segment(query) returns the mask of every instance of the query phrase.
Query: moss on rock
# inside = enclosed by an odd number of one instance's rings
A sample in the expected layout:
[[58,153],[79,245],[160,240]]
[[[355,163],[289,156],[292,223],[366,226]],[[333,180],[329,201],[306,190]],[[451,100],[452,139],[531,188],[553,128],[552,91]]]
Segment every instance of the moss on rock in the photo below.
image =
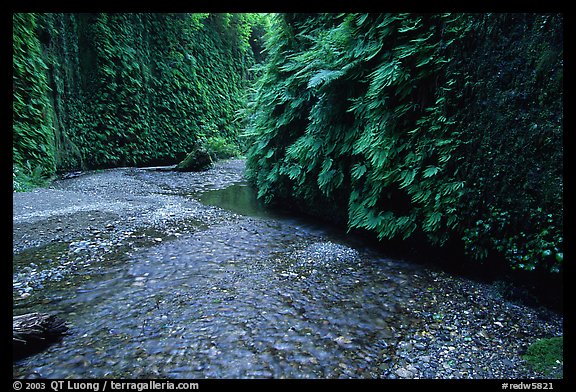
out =
[[202,147],[197,147],[192,151],[176,166],[175,170],[187,172],[192,171],[203,171],[207,170],[212,166],[213,162],[208,151]]
[[563,360],[563,337],[553,337],[551,338],[547,338],[539,339],[529,346],[527,352],[523,357],[533,369],[548,376],[562,376]]

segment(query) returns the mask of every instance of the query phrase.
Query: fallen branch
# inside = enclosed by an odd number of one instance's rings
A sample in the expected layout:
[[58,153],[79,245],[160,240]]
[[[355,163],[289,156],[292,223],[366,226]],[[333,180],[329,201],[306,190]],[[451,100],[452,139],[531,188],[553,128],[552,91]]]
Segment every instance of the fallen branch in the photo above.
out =
[[42,313],[30,313],[13,317],[13,358],[20,358],[42,350],[52,343],[59,340],[68,331],[68,327],[63,319],[53,315]]

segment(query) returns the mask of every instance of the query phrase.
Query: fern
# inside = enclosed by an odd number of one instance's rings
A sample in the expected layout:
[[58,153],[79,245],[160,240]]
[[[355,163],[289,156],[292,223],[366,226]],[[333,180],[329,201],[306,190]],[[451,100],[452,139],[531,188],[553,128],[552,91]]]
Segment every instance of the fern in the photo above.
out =
[[409,186],[414,180],[416,176],[416,170],[414,169],[410,169],[412,170],[407,170],[402,172],[399,178],[399,188],[405,188]]
[[[267,46],[269,57],[253,104],[254,112],[250,126],[253,143],[248,155],[249,172],[259,189],[259,195],[267,200],[296,198],[309,211],[339,201],[334,208],[347,211],[348,228],[361,228],[374,232],[379,239],[399,237],[406,239],[419,229],[433,241],[441,241],[449,229],[456,227],[461,218],[456,207],[463,194],[465,186],[452,169],[459,142],[454,133],[455,122],[447,111],[455,86],[455,77],[444,77],[443,71],[449,62],[447,49],[456,43],[466,27],[465,16],[441,15],[420,16],[407,14],[387,15],[354,14],[337,16],[324,14],[315,17],[289,14],[276,16]],[[407,205],[402,205],[390,195],[404,195]]]
[[436,166],[431,166],[430,164],[423,172],[422,177],[425,178],[433,177],[434,176],[440,172],[440,168]]
[[359,180],[366,173],[367,169],[366,165],[359,163],[357,163],[352,166],[351,175],[352,179],[355,180]]
[[[495,70],[502,66],[483,63],[482,50],[499,45],[500,64],[519,65],[501,55],[502,47],[519,54],[517,46],[507,48],[507,40],[517,42],[508,34],[513,31],[531,32],[539,38],[548,33],[527,26],[540,26],[533,20],[558,20],[557,16],[510,16],[447,14],[435,15],[391,14],[283,14],[275,17],[266,47],[269,60],[262,69],[258,88],[252,101],[248,133],[253,142],[248,155],[249,174],[267,200],[295,200],[303,210],[325,211],[324,206],[333,206],[334,211],[347,211],[349,228],[364,228],[376,234],[378,238],[408,238],[418,231],[431,242],[441,244],[452,238],[462,237],[470,254],[485,254],[493,235],[464,228],[473,216],[485,214],[485,205],[508,203],[520,216],[525,216],[504,197],[497,198],[489,171],[480,168],[499,166],[500,157],[507,154],[502,147],[491,161],[473,167],[470,158],[481,155],[472,146],[479,146],[491,152],[490,137],[502,144],[511,147],[517,120],[527,127],[534,123],[549,123],[549,119],[527,120],[512,111],[488,110],[477,102],[511,101],[513,95],[481,96],[485,90],[505,81]],[[541,59],[522,66],[536,70],[527,85],[542,80],[538,70],[548,61],[543,54]],[[556,92],[541,94],[533,99],[542,103],[553,96],[558,99],[562,91],[560,82]],[[505,116],[510,118],[507,127],[499,133],[513,136],[506,139],[495,130]],[[547,183],[547,189],[560,189],[562,184],[561,178]],[[521,78],[515,74],[509,91],[525,90],[513,80]],[[530,222],[507,225],[511,233]],[[553,156],[557,157],[562,140],[556,139]],[[557,62],[554,75],[561,81],[561,64]],[[538,52],[531,49],[521,53],[529,58]],[[480,60],[473,64],[465,57],[471,54]],[[517,167],[516,171],[529,178],[525,169]],[[525,113],[527,107],[521,106],[514,111]],[[547,52],[547,45],[541,44],[541,54]],[[512,172],[498,178],[514,178]],[[471,172],[484,174],[472,179]],[[511,184],[495,181],[505,187]],[[547,114],[559,112],[552,108]]]
[[337,79],[342,76],[346,72],[343,70],[325,70],[323,69],[316,72],[310,79],[307,86],[310,90],[318,87],[322,85],[326,85],[332,81]]

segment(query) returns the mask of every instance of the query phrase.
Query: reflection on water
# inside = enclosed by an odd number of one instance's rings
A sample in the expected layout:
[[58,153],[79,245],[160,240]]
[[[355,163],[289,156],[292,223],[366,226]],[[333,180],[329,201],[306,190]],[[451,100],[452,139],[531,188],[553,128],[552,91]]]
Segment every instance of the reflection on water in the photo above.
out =
[[238,214],[247,216],[268,218],[276,216],[273,212],[266,208],[264,204],[261,200],[257,199],[257,195],[254,189],[245,183],[238,183],[223,189],[212,190],[204,192],[200,197],[200,201],[207,205],[217,206]]
[[[469,291],[461,290],[443,296],[436,274],[415,264],[389,259],[359,245],[350,259],[329,257],[330,244],[351,244],[344,236],[325,226],[309,224],[300,220],[276,217],[265,209],[249,186],[238,182],[226,189],[201,193],[201,201],[239,214],[170,240],[152,241],[110,263],[99,262],[82,266],[81,273],[65,275],[57,284],[46,284],[42,290],[41,301],[29,302],[27,311],[45,311],[59,314],[69,322],[71,334],[45,351],[14,364],[13,377],[72,378],[106,377],[123,378],[355,378],[386,377],[393,367],[421,363],[420,356],[436,360],[422,349],[441,335],[468,343],[476,334],[466,318],[457,337],[454,326],[458,313],[437,310],[448,303],[468,304],[467,314],[471,315],[477,302]],[[151,181],[162,173],[146,173],[146,181]],[[504,346],[519,339],[511,336]],[[332,248],[342,253],[343,246],[339,245]],[[43,265],[36,269],[46,275]]]
[[65,296],[61,288],[53,293],[45,289],[46,297],[57,296],[50,304],[51,308],[66,312],[63,316],[72,324],[71,335],[42,353],[23,361],[13,370],[16,377],[156,377],[196,378],[295,377],[365,377],[378,368],[373,366],[392,355],[402,330],[419,321],[403,310],[404,305],[421,286],[411,275],[405,276],[406,266],[402,263],[372,257],[364,253],[361,258],[331,265],[317,264],[312,260],[294,260],[292,251],[324,238],[324,232],[275,220],[241,219],[238,225],[221,225],[135,253],[122,268],[115,267],[110,273],[75,282]]
[[294,260],[294,251],[317,241],[339,241],[327,228],[288,218],[274,218],[256,198],[253,189],[241,183],[222,190],[204,192],[201,197],[203,203],[217,206],[239,214],[230,224],[220,224],[133,252],[123,261],[110,264],[98,263],[98,269],[85,267],[80,276],[68,276],[57,285],[46,285],[42,292],[42,301],[28,304],[31,310],[57,312],[71,324],[70,335],[45,351],[16,363],[12,372],[15,377],[81,378],[88,377],[175,377],[180,378],[221,377],[363,377],[377,375],[377,364],[393,355],[395,343],[402,336],[399,332],[418,320],[403,310],[403,303],[409,300],[421,286],[409,276],[405,264],[379,258],[362,251],[360,257],[329,265],[309,259]]

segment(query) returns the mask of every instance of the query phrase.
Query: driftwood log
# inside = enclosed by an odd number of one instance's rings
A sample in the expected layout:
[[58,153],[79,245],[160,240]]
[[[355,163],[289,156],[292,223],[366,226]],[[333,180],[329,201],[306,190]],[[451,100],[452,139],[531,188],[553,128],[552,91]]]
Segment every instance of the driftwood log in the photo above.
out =
[[44,313],[30,313],[13,317],[13,359],[19,359],[28,355],[41,351],[51,344],[61,339],[64,334],[68,331],[68,327],[63,319],[56,316]]

